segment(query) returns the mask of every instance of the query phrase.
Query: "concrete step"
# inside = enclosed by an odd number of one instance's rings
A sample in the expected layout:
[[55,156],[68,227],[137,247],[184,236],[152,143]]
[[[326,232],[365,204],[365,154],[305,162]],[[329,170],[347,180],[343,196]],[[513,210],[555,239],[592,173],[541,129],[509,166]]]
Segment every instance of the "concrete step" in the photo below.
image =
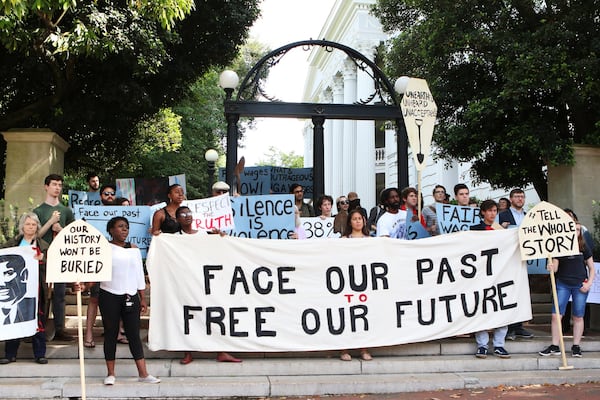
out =
[[[557,370],[562,364],[562,357],[542,357],[536,354],[551,342],[548,332],[533,328],[535,338],[528,340],[506,341],[506,347],[512,356],[509,360],[490,356],[483,360],[474,358],[476,345],[472,337],[457,337],[429,342],[370,349],[374,359],[367,362],[359,359],[357,352],[350,352],[356,357],[350,362],[340,361],[338,351],[327,351],[296,353],[251,353],[235,354],[243,358],[243,363],[215,363],[215,353],[194,353],[195,360],[190,365],[180,365],[181,352],[155,351],[145,350],[149,372],[163,380],[157,385],[143,384],[136,381],[137,372],[126,344],[117,347],[117,384],[112,387],[103,386],[102,381],[106,373],[101,336],[97,337],[97,347],[84,350],[87,397],[91,399],[110,399],[232,397],[254,397],[403,392],[444,389],[459,389],[508,385],[576,383],[599,380],[600,374],[600,332],[589,332],[582,343],[584,358],[572,358],[568,350],[567,361],[575,370]],[[22,343],[17,363],[0,366],[0,373],[1,398],[44,399],[65,399],[81,397],[80,367],[76,342],[66,343],[49,342],[47,351],[48,365],[36,365],[31,358],[31,344]],[[566,335],[565,344],[569,350],[572,338]],[[148,333],[144,329],[141,336],[145,341]]]

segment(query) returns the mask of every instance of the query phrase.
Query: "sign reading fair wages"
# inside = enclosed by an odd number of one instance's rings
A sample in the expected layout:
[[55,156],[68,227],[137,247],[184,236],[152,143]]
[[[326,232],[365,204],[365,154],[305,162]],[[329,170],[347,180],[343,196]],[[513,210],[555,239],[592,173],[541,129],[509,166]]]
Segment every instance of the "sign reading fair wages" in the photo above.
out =
[[150,317],[149,346],[152,350],[243,351],[302,351],[383,346],[426,341],[493,328],[531,319],[531,306],[526,269],[521,267],[516,230],[458,232],[453,235],[440,235],[426,240],[404,241],[387,238],[346,240],[334,239],[308,240],[259,240],[213,235],[158,235],[146,259],[152,287],[152,312]]
[[150,207],[141,205],[142,206],[79,206],[73,207],[74,217],[77,219],[83,219],[93,226],[107,238],[109,237],[107,230],[107,224],[110,219],[117,216],[124,217],[129,221],[129,231],[128,240],[139,247],[144,259],[151,242],[150,225],[152,212]]
[[436,203],[436,211],[438,222],[438,231],[442,234],[469,230],[470,226],[479,224],[481,220],[480,213],[480,209],[476,207],[451,205],[451,204]]
[[575,221],[568,214],[558,207],[548,202],[540,202],[526,214],[524,219],[519,228],[519,239],[521,251],[521,259],[526,260],[573,255],[580,254]]
[[72,282],[95,282],[110,281],[112,277],[112,253],[110,245],[104,235],[90,224],[83,220],[77,220],[62,229],[53,240],[48,251],[47,273],[46,278],[47,282],[67,283]]

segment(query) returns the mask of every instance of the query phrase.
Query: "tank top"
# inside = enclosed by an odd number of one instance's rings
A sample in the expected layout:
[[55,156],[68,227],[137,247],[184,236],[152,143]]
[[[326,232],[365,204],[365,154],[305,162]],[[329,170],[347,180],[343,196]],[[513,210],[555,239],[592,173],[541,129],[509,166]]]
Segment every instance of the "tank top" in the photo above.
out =
[[174,219],[172,218],[165,207],[165,208],[161,209],[163,210],[165,214],[165,218],[163,222],[161,224],[160,229],[162,233],[174,233],[178,232],[181,228],[179,223]]

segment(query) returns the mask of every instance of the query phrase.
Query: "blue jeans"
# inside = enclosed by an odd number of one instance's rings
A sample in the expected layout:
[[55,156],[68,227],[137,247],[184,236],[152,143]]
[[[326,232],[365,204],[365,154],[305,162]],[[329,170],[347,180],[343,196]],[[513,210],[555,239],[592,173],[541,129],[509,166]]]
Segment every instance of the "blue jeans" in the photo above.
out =
[[65,305],[66,283],[54,283],[54,287],[52,297],[52,307],[54,318],[54,324],[56,332],[64,331],[65,319]]
[[[508,330],[508,326],[499,327],[494,329],[493,336],[493,347],[504,347],[505,342],[505,338]],[[478,347],[483,347],[487,349],[488,348],[489,336],[487,330],[483,331],[475,332],[475,337]]]
[[[557,279],[556,284],[557,297],[560,311],[560,315],[564,315],[570,297],[572,300],[572,316],[577,317],[584,317],[586,303],[589,292],[584,293],[579,290],[583,284],[579,284],[575,286],[568,285]],[[552,313],[557,313],[553,304]]]

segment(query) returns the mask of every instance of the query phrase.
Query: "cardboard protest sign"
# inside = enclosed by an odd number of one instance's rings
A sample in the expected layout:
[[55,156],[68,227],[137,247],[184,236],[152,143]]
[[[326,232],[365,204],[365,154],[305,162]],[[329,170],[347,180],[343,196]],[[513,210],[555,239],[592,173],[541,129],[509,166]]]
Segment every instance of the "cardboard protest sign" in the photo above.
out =
[[193,214],[194,221],[192,224],[193,229],[209,231],[215,228],[221,230],[230,230],[235,229],[235,222],[233,216],[232,206],[229,194],[224,194],[204,199],[192,200],[184,202],[185,206],[189,207]]
[[235,223],[235,229],[230,234],[233,236],[251,238],[288,239],[294,232],[295,225],[294,204],[294,196],[291,194],[280,194],[278,195],[248,196],[243,196],[231,198],[231,204],[233,211]]
[[83,219],[94,227],[107,238],[110,238],[106,228],[109,220],[114,217],[119,216],[127,218],[129,225],[129,233],[128,240],[139,247],[143,257],[145,257],[152,238],[150,231],[151,217],[152,211],[150,207],[141,205],[139,206],[77,206],[73,208],[74,217],[77,219]]
[[74,282],[95,282],[110,281],[112,277],[112,254],[110,245],[104,235],[90,224],[83,220],[76,220],[61,230],[53,240],[48,251],[47,272],[46,279],[48,283],[53,282],[63,283]]
[[34,258],[35,252],[29,245],[0,249],[0,310],[0,341],[31,336],[36,333],[37,325],[37,315],[39,276],[39,263]]
[[338,233],[333,232],[334,224],[334,218],[330,217],[323,219],[319,217],[304,217],[300,218],[302,226],[306,233],[307,239],[316,239],[332,237],[341,237]]
[[482,232],[459,232],[453,235],[441,235],[424,240],[405,241],[386,238],[299,240],[261,240],[212,235],[159,235],[153,241],[147,260],[147,267],[152,284],[150,326],[148,343],[151,350],[191,351],[251,351],[270,352],[326,350],[385,346],[426,341],[489,329],[531,319],[531,304],[528,279],[520,259],[516,230],[501,230]]
[[421,239],[424,238],[431,237],[431,235],[423,226],[419,220],[413,221],[407,217],[406,230],[406,239],[409,240]]
[[73,208],[77,206],[90,205],[98,206],[102,204],[99,192],[91,192],[68,190],[69,203],[69,207]]
[[410,78],[403,96],[401,103],[401,107],[408,137],[414,160],[415,166],[418,171],[422,171],[426,165],[425,161],[430,152],[430,148],[437,111],[437,107],[429,89],[427,82],[423,79],[415,78]]
[[[313,179],[312,172],[312,168],[293,168],[269,166],[260,166],[256,167],[245,167],[241,175],[240,195],[256,195],[285,194],[289,193],[291,185],[295,183],[301,184],[304,188],[306,197],[312,197]],[[219,179],[225,182],[226,172],[224,168],[219,168]]]
[[575,222],[569,215],[560,208],[548,202],[540,202],[526,214],[524,219],[518,229],[519,233],[519,240],[522,260],[526,260],[574,255],[579,254],[579,248]]
[[438,231],[442,234],[469,230],[470,226],[479,224],[481,220],[480,213],[480,209],[476,207],[451,205],[451,204],[436,203],[436,211],[438,223]]

